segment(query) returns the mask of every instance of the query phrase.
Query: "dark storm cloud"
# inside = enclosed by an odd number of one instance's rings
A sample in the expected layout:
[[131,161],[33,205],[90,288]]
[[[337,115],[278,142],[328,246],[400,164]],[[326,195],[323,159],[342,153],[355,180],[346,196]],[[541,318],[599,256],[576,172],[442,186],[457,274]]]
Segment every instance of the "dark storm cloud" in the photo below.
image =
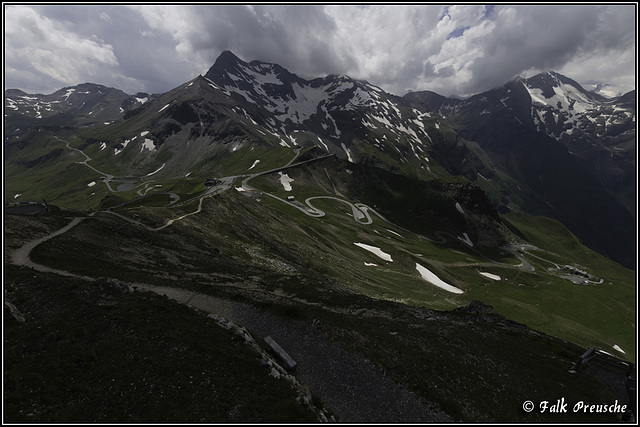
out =
[[432,90],[445,95],[468,96],[504,83],[518,75],[553,69],[579,81],[593,80],[632,86],[635,82],[635,5],[629,5],[453,5],[449,6],[427,5],[382,6],[352,5],[130,5],[38,5],[5,6],[5,87],[15,87],[34,92],[50,93],[62,87],[90,81],[120,88],[130,93],[141,91],[156,93],[167,91],[207,71],[221,52],[228,49],[244,60],[259,60],[279,64],[302,77],[313,78],[335,73],[366,80],[400,96],[409,90]]
[[[240,57],[249,61],[255,59],[279,64],[288,68],[292,71],[316,76],[324,73],[346,71],[355,65],[339,49],[334,42],[333,35],[337,29],[334,21],[321,8],[313,6],[256,6],[195,6],[187,11],[183,11],[185,20],[190,27],[184,29],[178,22],[170,30],[179,40],[184,51],[190,51],[198,54],[204,63],[211,65],[222,50],[231,50]],[[140,10],[149,21],[155,21],[153,10]]]

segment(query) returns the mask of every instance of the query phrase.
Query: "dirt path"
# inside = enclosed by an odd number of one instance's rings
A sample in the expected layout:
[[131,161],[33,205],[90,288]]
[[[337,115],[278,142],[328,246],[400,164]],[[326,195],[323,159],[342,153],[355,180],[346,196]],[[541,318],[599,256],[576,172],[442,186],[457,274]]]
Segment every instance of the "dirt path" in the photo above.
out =
[[111,211],[102,211],[102,212],[117,216],[120,218],[129,222],[145,228],[151,231],[158,231],[168,227],[177,221],[181,220],[186,217],[199,213],[202,211],[203,198],[200,198],[199,201],[198,208],[193,212],[185,214],[177,218],[167,220],[163,226],[157,227],[150,227],[146,225],[139,221],[130,218],[124,215]]
[[182,289],[147,285],[139,285],[146,289],[168,297],[180,303],[186,304],[208,313],[212,313],[243,326],[251,331],[255,340],[261,344],[266,336],[271,336],[298,363],[296,377],[300,383],[304,384],[330,408],[340,422],[446,422],[452,420],[432,405],[386,376],[386,372],[380,370],[359,354],[347,350],[337,343],[328,339],[314,323],[292,320],[283,320],[249,305],[213,297]]
[[32,261],[29,256],[33,249],[40,244],[55,237],[65,233],[86,219],[94,215],[95,212],[86,217],[79,217],[73,218],[69,224],[43,237],[27,243],[14,251],[11,255],[11,263],[18,265],[22,265],[33,268],[38,271],[45,272],[54,273],[66,276],[76,276],[66,271],[55,269],[38,264]]

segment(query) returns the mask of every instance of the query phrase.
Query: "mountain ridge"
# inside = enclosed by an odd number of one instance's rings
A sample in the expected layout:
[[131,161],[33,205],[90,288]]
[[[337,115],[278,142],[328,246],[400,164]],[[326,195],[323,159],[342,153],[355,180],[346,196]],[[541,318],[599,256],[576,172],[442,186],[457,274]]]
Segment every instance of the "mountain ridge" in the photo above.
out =
[[[518,180],[520,189],[531,188],[533,197],[529,201],[539,200],[527,209],[531,213],[553,217],[562,221],[591,246],[595,246],[617,259],[626,259],[625,265],[635,265],[635,242],[623,230],[635,228],[636,203],[635,124],[635,90],[612,100],[587,91],[573,80],[554,72],[546,72],[527,79],[517,78],[499,87],[463,100],[447,98],[433,92],[416,92],[406,95],[408,99],[432,108],[446,118],[461,136],[480,145],[496,167]],[[609,225],[600,238],[595,238],[602,228],[599,222]],[[608,235],[614,223],[623,224],[616,232]],[[598,214],[584,212],[588,205],[588,210],[599,210]],[[601,239],[610,241],[603,246],[597,243]],[[624,249],[616,247],[618,242],[624,242]]]

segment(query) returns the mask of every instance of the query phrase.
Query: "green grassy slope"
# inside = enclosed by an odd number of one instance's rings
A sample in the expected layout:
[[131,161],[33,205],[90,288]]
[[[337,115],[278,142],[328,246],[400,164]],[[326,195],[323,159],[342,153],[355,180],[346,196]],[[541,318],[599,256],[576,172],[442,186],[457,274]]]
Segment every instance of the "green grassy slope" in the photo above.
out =
[[[333,275],[364,294],[432,308],[449,308],[461,305],[475,299],[488,302],[509,318],[544,332],[587,347],[593,345],[631,361],[635,360],[635,273],[601,256],[585,247],[557,221],[521,214],[506,214],[502,230],[510,227],[541,250],[530,251],[526,257],[536,270],[531,272],[516,268],[520,260],[494,249],[478,248],[479,253],[501,263],[491,263],[464,244],[451,238],[447,244],[432,243],[392,226],[376,217],[371,225],[361,225],[353,221],[350,208],[345,204],[330,200],[313,200],[313,205],[327,212],[327,216],[317,219],[308,217],[298,210],[270,197],[262,197],[262,202],[285,213],[293,220],[313,227],[334,256],[330,261]],[[294,195],[295,199],[302,202],[313,195],[337,196],[349,200],[348,196],[355,194],[349,180],[359,180],[356,166],[350,171],[343,170],[336,174],[311,173],[307,170],[289,170],[286,175],[292,180],[292,191],[285,191],[276,174],[250,181],[252,185],[283,198]],[[435,238],[434,232],[448,226],[457,226],[460,236],[466,224],[431,215],[431,222],[417,222],[420,211],[407,209],[406,200],[416,200],[415,186],[410,199],[378,183],[374,199],[362,192],[360,201],[381,205],[380,210],[399,224],[418,230],[425,236]],[[579,285],[549,272],[556,264],[577,266],[603,282],[598,284]],[[452,294],[428,284],[416,274],[415,263],[421,263],[447,282],[465,291],[462,295]],[[431,212],[446,212],[445,216],[456,217],[450,198],[428,197],[428,193],[423,193]],[[353,245],[356,241],[378,247],[392,256],[394,262],[387,262]],[[486,277],[481,272],[501,277],[499,282]],[[398,211],[386,213],[394,203]],[[292,232],[290,240],[298,239]],[[613,347],[622,348],[624,354]],[[320,168],[320,163],[310,167]]]
[[[440,250],[451,261],[477,262],[461,245],[446,247],[397,237],[386,224],[360,225],[345,216],[340,206],[326,205],[327,217],[313,218],[282,211],[266,201],[231,192],[205,200],[202,211],[160,231],[151,231],[112,214],[99,213],[65,233],[34,248],[32,260],[78,274],[111,278],[130,283],[168,286],[253,306],[291,326],[321,322],[317,334],[363,356],[381,375],[388,376],[433,403],[455,421],[616,421],[617,414],[528,414],[521,411],[523,400],[539,401],[561,395],[572,401],[615,401],[618,392],[588,374],[572,375],[566,371],[584,350],[579,346],[533,331],[494,314],[479,315],[469,312],[431,311],[416,305],[465,306],[472,290],[486,281],[471,268],[424,263],[452,280],[462,269],[469,278],[462,297],[437,289],[412,272],[416,250],[427,252],[424,257],[435,258]],[[253,371],[262,368],[221,331],[211,329],[205,317],[147,294],[122,294],[120,290],[12,266],[8,271],[9,297],[29,320],[23,325],[11,324],[5,348],[11,349],[6,368],[8,400],[13,421],[37,415],[39,420],[155,421],[200,420],[230,421],[306,420],[305,412],[289,406],[286,389],[277,388]],[[8,216],[9,250],[19,246],[16,235],[22,242],[57,228],[77,212],[54,212],[48,216],[29,218]],[[142,207],[119,212],[133,220],[136,213],[144,224],[155,226],[196,209],[191,205],[177,209]],[[393,262],[386,263],[352,244],[355,239],[377,245],[392,254]],[[63,388],[70,398],[63,403],[55,397]],[[153,388],[159,394],[146,398],[137,395]],[[331,407],[332,394],[319,395]],[[212,388],[230,398],[212,397]],[[116,379],[117,388],[104,381],[105,377]],[[66,392],[67,378],[77,385]],[[364,262],[378,262],[378,267],[365,266]]]

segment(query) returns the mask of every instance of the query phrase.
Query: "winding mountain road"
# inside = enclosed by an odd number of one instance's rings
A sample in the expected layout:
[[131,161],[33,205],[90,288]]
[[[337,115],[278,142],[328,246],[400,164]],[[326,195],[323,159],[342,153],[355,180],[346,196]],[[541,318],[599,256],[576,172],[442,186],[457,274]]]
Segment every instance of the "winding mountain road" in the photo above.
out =
[[[76,162],[89,168],[105,178],[100,180],[105,184],[110,192],[115,193],[121,190],[111,188],[111,182],[127,182],[130,180],[141,180],[145,177],[149,176],[158,171],[159,169],[142,177],[128,177],[117,176],[103,172],[88,164],[88,162],[93,159],[84,152],[85,151],[70,146],[69,142],[54,136],[55,139],[65,143],[66,147],[70,150],[77,152],[85,157],[84,161]],[[143,198],[152,196],[158,194],[169,194],[172,199],[172,201],[165,206],[171,206],[178,202],[180,198],[177,194],[172,192],[156,193],[149,195],[146,194],[150,189],[149,185],[151,181],[145,182],[141,182],[140,184],[122,191],[128,191],[146,185],[147,187],[138,191],[139,197],[125,202],[119,205],[109,208],[110,209],[117,207],[123,206],[135,200],[139,200]],[[140,193],[145,189],[145,194]]]
[[[464,238],[444,231],[435,231],[434,234],[438,239],[433,239],[414,232],[396,224],[386,218],[368,205],[361,203],[354,204],[346,200],[331,196],[316,196],[310,197],[305,200],[305,205],[299,202],[286,200],[267,192],[263,192],[249,186],[245,183],[249,178],[243,182],[243,187],[245,191],[255,191],[275,199],[299,210],[306,215],[317,218],[325,216],[326,213],[310,203],[313,200],[324,199],[337,201],[346,204],[351,207],[354,220],[359,223],[365,225],[372,224],[373,220],[369,212],[371,212],[390,225],[407,233],[411,234],[420,239],[423,239],[433,243],[443,244],[447,243],[450,239],[464,243],[468,248],[482,258],[492,263],[510,267],[515,267],[511,264],[500,263],[488,257],[474,248],[472,243],[466,234]],[[535,269],[524,257],[514,250],[504,248],[521,260],[521,265],[515,266],[527,271],[535,271]],[[529,245],[529,249],[533,249],[536,247]]]
[[[465,234],[465,238],[441,231],[433,232],[437,239],[429,238],[402,227],[390,221],[368,205],[361,203],[355,203],[333,196],[313,196],[306,199],[304,204],[298,201],[289,201],[270,193],[259,190],[249,185],[249,181],[257,177],[310,163],[333,156],[329,154],[315,158],[295,163],[301,152],[301,148],[296,148],[292,159],[283,166],[256,173],[234,175],[218,178],[219,184],[208,188],[201,194],[190,199],[179,202],[180,197],[174,193],[166,193],[172,197],[172,201],[165,206],[180,206],[199,199],[198,207],[195,211],[167,221],[162,227],[149,227],[139,221],[111,211],[114,208],[119,207],[140,199],[163,193],[153,193],[147,196],[148,188],[145,194],[116,206],[101,211],[113,214],[129,222],[152,231],[159,231],[186,217],[201,212],[204,198],[213,196],[232,189],[236,181],[242,177],[242,191],[252,192],[268,196],[297,209],[306,215],[317,218],[325,216],[325,212],[313,205],[312,201],[321,199],[336,201],[345,204],[351,208],[353,219],[360,224],[368,225],[373,223],[371,212],[391,226],[429,242],[443,244],[448,242],[448,238],[465,243],[468,248],[484,259],[492,263],[503,266],[520,268],[526,271],[536,270],[516,249],[538,249],[530,245],[509,245],[503,248],[522,261],[520,265],[504,264],[489,258],[474,248],[472,243]],[[43,271],[55,271],[48,267],[36,264],[28,258],[32,249],[43,242],[66,232],[86,218],[75,218],[66,226],[48,236],[27,244],[15,252],[12,258],[12,262],[22,265],[28,265]],[[114,192],[109,183],[115,176],[101,171],[88,164],[91,159],[84,151],[71,147],[67,141],[54,137],[58,140],[65,143],[68,149],[78,152],[84,156],[85,160],[79,163],[106,177],[104,181],[110,191]]]

